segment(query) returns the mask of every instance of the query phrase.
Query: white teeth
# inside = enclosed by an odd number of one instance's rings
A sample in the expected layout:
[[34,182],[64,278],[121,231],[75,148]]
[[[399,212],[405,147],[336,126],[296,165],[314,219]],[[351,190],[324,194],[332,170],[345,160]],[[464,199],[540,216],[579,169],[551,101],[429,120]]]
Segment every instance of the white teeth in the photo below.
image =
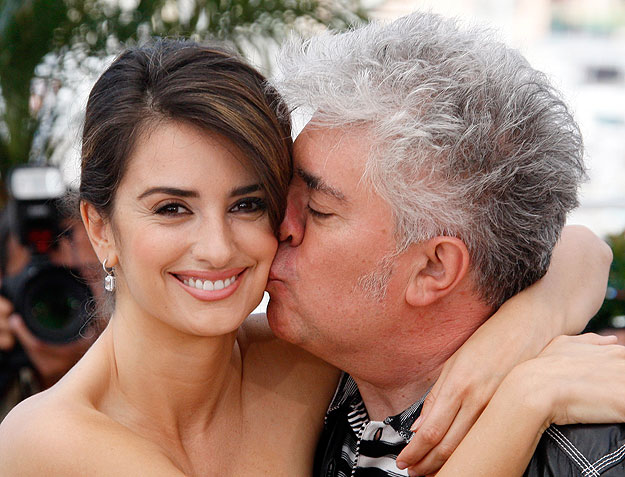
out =
[[224,280],[218,280],[214,282],[210,280],[204,280],[197,278],[182,279],[184,284],[197,289],[210,291],[217,290],[221,290],[233,284],[236,280],[236,275],[231,277]]

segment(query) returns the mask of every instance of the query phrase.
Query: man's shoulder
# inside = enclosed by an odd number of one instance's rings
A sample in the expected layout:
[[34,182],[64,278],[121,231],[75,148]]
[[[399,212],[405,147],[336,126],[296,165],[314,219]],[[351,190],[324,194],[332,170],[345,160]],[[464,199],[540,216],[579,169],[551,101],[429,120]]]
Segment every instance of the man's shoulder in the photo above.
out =
[[625,424],[595,424],[590,425],[551,426],[544,434],[532,458],[524,476],[528,477],[575,476],[625,476]]

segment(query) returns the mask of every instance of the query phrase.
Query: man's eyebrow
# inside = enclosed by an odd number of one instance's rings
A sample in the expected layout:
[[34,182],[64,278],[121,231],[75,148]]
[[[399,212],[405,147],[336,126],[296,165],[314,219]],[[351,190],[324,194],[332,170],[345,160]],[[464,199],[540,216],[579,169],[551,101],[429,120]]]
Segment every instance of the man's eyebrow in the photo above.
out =
[[194,198],[199,197],[199,193],[197,191],[164,186],[158,186],[156,187],[152,187],[146,190],[138,196],[139,200],[154,194],[161,194],[172,195],[180,197],[189,197]]
[[296,173],[306,184],[308,188],[313,190],[318,191],[331,196],[340,201],[346,201],[344,194],[335,188],[324,182],[321,178],[310,173],[306,171],[301,168],[296,168]]

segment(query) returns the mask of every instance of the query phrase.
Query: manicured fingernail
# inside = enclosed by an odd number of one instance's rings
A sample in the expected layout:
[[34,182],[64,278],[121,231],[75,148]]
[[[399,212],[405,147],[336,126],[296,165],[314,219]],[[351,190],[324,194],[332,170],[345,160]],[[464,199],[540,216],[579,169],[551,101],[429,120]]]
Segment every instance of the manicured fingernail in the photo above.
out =
[[422,420],[422,417],[424,416],[419,416],[415,421],[411,427],[410,430],[411,432],[415,432],[418,428]]
[[407,463],[398,460],[397,462],[396,460],[396,466],[400,469],[402,470],[406,468],[407,467]]
[[408,475],[411,477],[418,477],[419,473],[415,471],[410,469],[408,471]]

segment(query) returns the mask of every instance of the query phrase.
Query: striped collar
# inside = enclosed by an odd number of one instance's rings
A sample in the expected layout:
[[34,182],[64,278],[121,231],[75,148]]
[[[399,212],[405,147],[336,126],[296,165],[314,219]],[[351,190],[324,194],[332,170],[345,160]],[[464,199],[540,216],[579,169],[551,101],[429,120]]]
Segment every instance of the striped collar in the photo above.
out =
[[[348,414],[357,414],[364,415],[365,420],[369,422],[369,418],[357,385],[353,378],[348,373],[342,373],[340,380],[326,415],[326,423],[329,416],[341,409]],[[393,428],[408,443],[414,434],[410,431],[410,428],[419,415],[421,411],[423,403],[429,391],[429,389],[421,398],[399,414],[385,418],[383,422]],[[362,424],[362,419],[350,419],[350,424],[356,436]]]

